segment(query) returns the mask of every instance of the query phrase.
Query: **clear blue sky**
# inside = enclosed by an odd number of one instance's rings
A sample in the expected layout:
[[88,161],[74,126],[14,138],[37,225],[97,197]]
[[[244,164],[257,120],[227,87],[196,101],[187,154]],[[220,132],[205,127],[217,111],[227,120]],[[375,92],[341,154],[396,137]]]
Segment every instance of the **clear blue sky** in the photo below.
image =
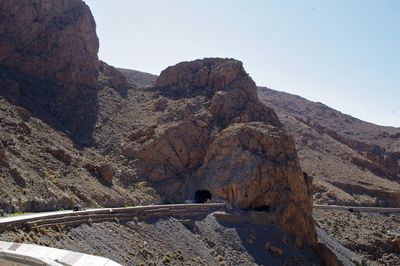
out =
[[100,41],[100,58],[111,65],[159,74],[162,69],[179,62],[206,57],[231,57],[242,61],[246,70],[259,85],[299,95],[310,100],[322,102],[338,110],[364,120],[382,125],[400,126],[400,0],[274,0],[137,0],[85,0],[93,12],[97,25],[97,31]]

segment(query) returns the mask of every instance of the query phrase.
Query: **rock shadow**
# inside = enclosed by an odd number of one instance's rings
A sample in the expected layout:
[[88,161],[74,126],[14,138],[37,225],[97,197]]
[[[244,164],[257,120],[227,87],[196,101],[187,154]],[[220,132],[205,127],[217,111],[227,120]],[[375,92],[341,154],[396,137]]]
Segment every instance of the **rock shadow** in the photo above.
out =
[[[275,223],[258,223],[246,221],[241,221],[243,218],[242,214],[235,220],[229,221],[229,219],[215,217],[216,222],[232,234],[240,238],[241,244],[244,248],[254,260],[257,265],[321,265],[321,261],[318,255],[314,249],[304,243],[301,249],[295,247],[294,238],[288,235]],[[283,251],[281,255],[277,249]]]
[[64,132],[74,143],[77,148],[91,145],[94,127],[97,120],[98,110],[97,98],[98,88],[92,87],[77,86],[72,84],[60,84],[49,80],[41,79],[14,71],[5,67],[0,67],[0,95],[7,99],[12,104],[23,107],[29,110],[33,116],[37,117],[57,130]]

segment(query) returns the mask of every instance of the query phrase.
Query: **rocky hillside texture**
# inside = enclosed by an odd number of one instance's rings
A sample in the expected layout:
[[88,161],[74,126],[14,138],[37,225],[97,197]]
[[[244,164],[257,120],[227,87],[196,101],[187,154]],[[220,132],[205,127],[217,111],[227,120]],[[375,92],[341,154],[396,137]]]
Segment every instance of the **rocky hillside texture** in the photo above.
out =
[[110,87],[120,95],[126,95],[128,84],[124,76],[111,66],[97,60],[98,41],[95,29],[95,22],[89,9],[81,0],[23,1],[7,1],[0,3],[0,161],[0,208],[7,212],[46,211],[63,208],[70,209],[77,202],[87,206],[110,206],[133,205],[142,202],[151,202],[157,199],[156,194],[143,183],[135,183],[125,184],[116,177],[119,172],[126,172],[127,167],[122,165],[119,158],[100,153],[93,147],[82,148],[81,144],[93,144],[93,132],[98,116],[98,95],[102,88]]
[[261,101],[275,109],[280,119],[290,134],[294,137],[302,168],[314,179],[315,191],[313,200],[317,203],[391,206],[400,207],[400,128],[378,126],[365,122],[339,112],[320,103],[315,103],[297,96],[264,88],[259,88],[259,96]]
[[[97,59],[98,42],[93,18],[87,6],[81,0],[23,1],[3,0],[0,5],[0,176],[0,208],[8,212],[48,211],[71,207],[78,202],[87,207],[136,205],[157,202],[183,202],[189,198],[199,202],[208,200],[225,201],[240,211],[268,211],[273,226],[264,229],[286,235],[290,247],[314,252],[308,247],[316,245],[316,232],[311,215],[312,201],[310,178],[302,172],[293,140],[287,133],[274,111],[258,100],[256,85],[244,70],[241,62],[233,59],[210,58],[177,64],[163,71],[153,86],[147,86],[156,77],[125,70],[120,71]],[[269,245],[266,249],[280,256],[282,251]],[[262,232],[262,240],[276,236]]]
[[298,241],[296,243],[275,225],[266,226],[262,223],[244,222],[237,218],[232,220],[220,213],[214,213],[204,217],[199,217],[192,220],[180,220],[172,218],[163,218],[152,221],[134,221],[119,223],[112,222],[92,223],[84,224],[74,228],[41,228],[37,230],[21,230],[0,234],[0,239],[6,241],[24,242],[104,256],[124,265],[145,265],[154,266],[158,265],[207,266],[240,265],[322,265],[321,260],[313,250],[307,248]]
[[324,230],[330,235],[340,241],[342,245],[362,256],[359,265],[364,261],[362,265],[400,265],[400,213],[389,214],[369,213],[363,213],[334,210],[315,210],[313,215],[318,226]]
[[96,118],[97,109],[96,100],[97,91],[98,61],[97,53],[99,44],[95,29],[96,25],[89,9],[81,0],[39,0],[27,1],[23,0],[11,1],[6,0],[0,2],[0,94],[14,104],[23,106],[42,119],[53,126],[69,134],[76,142],[86,144],[90,142],[90,137]]
[[139,71],[133,70],[128,69],[118,68],[118,71],[124,75],[129,83],[136,86],[137,87],[150,87],[154,85],[157,80],[158,76],[151,74]]
[[277,221],[287,231],[311,243],[315,243],[315,234],[310,214],[312,203],[306,180],[300,167],[293,141],[287,134],[273,110],[258,101],[256,85],[244,70],[240,62],[232,59],[208,59],[181,63],[163,70],[154,87],[149,89],[153,95],[152,103],[153,111],[147,118],[152,118],[154,122],[148,123],[133,130],[123,148],[124,155],[137,161],[136,165],[139,177],[149,181],[168,201],[179,202],[192,198],[197,191],[208,191],[214,200],[225,200],[242,209],[264,209],[277,213]]

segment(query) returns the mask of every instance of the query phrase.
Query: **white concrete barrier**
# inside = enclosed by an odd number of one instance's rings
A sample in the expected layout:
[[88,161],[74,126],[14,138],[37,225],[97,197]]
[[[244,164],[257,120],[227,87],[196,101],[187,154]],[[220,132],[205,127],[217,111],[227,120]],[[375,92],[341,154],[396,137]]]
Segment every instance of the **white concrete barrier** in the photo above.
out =
[[121,265],[107,258],[85,254],[71,251],[35,245],[0,241],[0,263],[2,259],[5,265],[10,266],[18,265],[37,266],[121,266]]
[[0,250],[0,265],[5,266],[19,265],[38,266],[63,266],[63,265],[48,259],[32,255],[28,255],[21,253],[13,251]]

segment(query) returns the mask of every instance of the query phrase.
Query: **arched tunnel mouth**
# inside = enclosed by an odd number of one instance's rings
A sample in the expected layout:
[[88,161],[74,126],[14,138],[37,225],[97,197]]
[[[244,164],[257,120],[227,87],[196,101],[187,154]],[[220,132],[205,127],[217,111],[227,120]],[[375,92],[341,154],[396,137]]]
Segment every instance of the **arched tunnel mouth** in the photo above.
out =
[[211,200],[212,196],[210,191],[206,190],[197,190],[194,195],[194,203],[206,203]]

